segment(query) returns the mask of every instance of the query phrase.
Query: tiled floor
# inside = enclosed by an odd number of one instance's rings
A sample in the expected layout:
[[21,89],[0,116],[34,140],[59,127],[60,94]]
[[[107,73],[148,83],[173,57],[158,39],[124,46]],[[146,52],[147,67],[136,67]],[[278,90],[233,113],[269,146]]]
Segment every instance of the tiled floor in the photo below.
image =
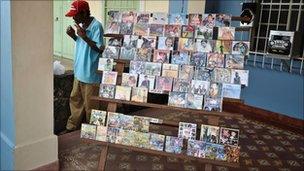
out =
[[[235,119],[228,117],[220,119],[220,126],[236,128],[240,129],[240,141],[241,151],[240,168],[236,169],[223,166],[214,166],[213,170],[225,171],[228,170],[246,170],[250,171],[279,170],[285,171],[294,170],[303,170],[304,160],[304,137],[300,135],[258,122],[246,119]],[[131,151],[126,149],[124,150],[110,147],[107,160],[106,170],[185,170],[194,171],[203,170],[204,164],[189,160],[181,160],[176,158],[159,156],[136,152]],[[79,135],[79,131],[68,134],[59,137],[59,156],[60,166],[62,170],[94,170],[98,167],[99,153],[103,147],[97,143],[88,144],[80,140]],[[195,123],[199,124],[206,123],[207,119],[203,116],[195,115],[191,115],[180,112],[165,110],[149,109],[146,109],[133,113],[137,115],[150,116],[177,122],[182,121]],[[154,125],[149,129],[153,132],[169,135],[177,135],[177,129],[170,127],[162,127]]]

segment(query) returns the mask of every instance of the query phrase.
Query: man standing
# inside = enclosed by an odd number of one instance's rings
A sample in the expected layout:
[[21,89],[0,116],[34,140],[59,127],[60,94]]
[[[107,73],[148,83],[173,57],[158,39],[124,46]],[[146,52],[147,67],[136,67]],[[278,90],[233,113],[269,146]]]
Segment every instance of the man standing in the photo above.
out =
[[73,88],[70,97],[70,103],[71,115],[68,120],[66,127],[66,130],[61,133],[66,133],[75,130],[80,126],[82,119],[83,115],[87,116],[86,117],[86,121],[89,122],[90,117],[91,109],[98,107],[98,103],[90,100],[91,96],[98,95],[98,86],[97,86],[100,82],[101,78],[99,74],[97,74],[98,63],[99,57],[104,50],[103,39],[103,28],[100,22],[90,15],[90,11],[89,6],[87,2],[83,0],[75,0],[71,5],[71,9],[66,15],[66,17],[73,17],[75,23],[76,31],[76,35],[74,30],[70,25],[67,29],[67,33],[75,42],[74,79]]

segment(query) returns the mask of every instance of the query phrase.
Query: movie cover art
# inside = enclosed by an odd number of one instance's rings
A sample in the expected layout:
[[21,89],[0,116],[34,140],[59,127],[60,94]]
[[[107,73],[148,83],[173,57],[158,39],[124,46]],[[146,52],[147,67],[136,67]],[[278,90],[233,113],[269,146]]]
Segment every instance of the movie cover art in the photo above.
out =
[[188,142],[187,151],[187,155],[190,156],[202,158],[205,158],[206,143],[202,141],[195,140],[189,139]]
[[196,26],[201,25],[202,19],[202,15],[200,14],[189,14],[189,25],[194,26]]
[[205,142],[212,143],[219,143],[219,137],[220,131],[220,127],[216,126],[206,125],[202,124],[201,127],[201,131],[200,140]]
[[224,148],[226,154],[227,160],[227,162],[230,162],[239,163],[240,151],[240,147],[236,146],[225,145]]
[[199,95],[191,93],[188,93],[187,96],[187,108],[196,109],[202,109],[203,101],[204,97],[203,95]]
[[169,106],[180,107],[185,108],[186,106],[186,93],[184,92],[169,92],[169,97],[168,104]]
[[107,84],[116,85],[117,76],[117,72],[113,71],[104,71],[102,74],[102,84]]
[[201,68],[196,68],[195,70],[194,79],[197,80],[209,81],[210,83],[212,76],[212,72],[214,71],[207,68],[203,68],[205,67]]
[[171,62],[172,64],[185,65],[189,64],[190,58],[190,52],[188,51],[173,51],[172,53]]
[[238,146],[239,138],[239,131],[238,129],[228,128],[221,127],[220,132],[220,139],[219,143],[222,144],[226,144],[236,146]]
[[134,22],[138,24],[139,23],[148,24],[149,22],[150,17],[150,13],[142,12],[141,13],[137,13],[136,22]]
[[165,25],[165,29],[164,34],[166,37],[180,37],[181,33],[181,26],[179,25]]
[[113,67],[113,59],[107,58],[99,58],[98,69],[100,71],[112,71]]
[[195,27],[190,25],[182,25],[181,30],[181,37],[184,38],[193,38],[194,36],[195,31]]
[[131,62],[130,60],[130,66],[129,73],[132,74],[144,74],[145,70],[145,63],[147,62],[140,61],[136,61],[132,60]]
[[153,62],[164,63],[169,63],[170,54],[170,50],[154,50]]
[[136,48],[137,46],[137,41],[138,43],[139,36],[133,35],[124,35],[123,44],[124,47],[127,48]]
[[196,66],[194,67],[196,68],[201,68],[206,66],[207,58],[207,53],[201,52],[194,52],[191,54],[190,61],[190,65]]
[[178,137],[181,138],[186,139],[190,139],[195,140],[196,138],[196,133],[197,125],[192,123],[180,122],[179,121],[179,126]]
[[239,84],[243,85],[248,86],[248,80],[249,74],[249,70],[238,70],[232,69],[231,72],[231,83],[235,84]]
[[82,138],[91,139],[95,139],[96,137],[96,125],[91,125],[82,123],[81,128],[81,133],[80,137]]
[[156,78],[155,89],[161,91],[170,91],[172,90],[173,78],[169,77],[165,77],[157,76]]
[[206,111],[210,111],[221,112],[222,110],[222,98],[218,97],[220,98],[215,97],[215,98],[206,97],[204,103],[204,110]]
[[143,132],[148,133],[149,131],[150,119],[146,117],[136,116],[134,116],[134,119],[133,130],[139,132]]
[[223,97],[236,99],[240,99],[241,91],[241,85],[239,84],[234,84],[224,83],[223,86]]
[[220,67],[223,68],[225,63],[225,58],[224,54],[216,53],[208,53],[207,58],[207,67],[210,68]]
[[157,49],[162,50],[173,50],[174,46],[174,37],[158,37],[158,40]]
[[96,139],[97,141],[101,141],[106,142],[107,140],[107,127],[105,126],[97,126],[96,135]]
[[168,136],[166,136],[165,151],[171,153],[180,154],[182,153],[183,143],[183,139],[178,137]]
[[218,30],[218,39],[221,40],[228,40],[233,41],[235,36],[235,28],[233,27],[219,27]]
[[133,23],[120,23],[120,32],[119,33],[123,35],[132,35],[133,31]]
[[145,87],[149,89],[149,90],[153,90],[154,89],[155,77],[156,76],[146,75],[140,75],[139,78],[138,87]]
[[210,84],[208,96],[212,98],[217,98],[222,97],[222,83],[215,82],[211,82]]
[[244,56],[248,56],[249,54],[250,46],[250,42],[238,41],[233,41],[232,46],[232,54],[239,54]]
[[178,77],[179,65],[174,64],[170,64],[164,63],[162,67],[162,76],[165,77],[177,78]]
[[150,133],[138,132],[134,132],[134,142],[133,146],[140,148],[150,148]]
[[150,133],[150,149],[159,151],[163,151],[164,150],[165,136],[160,134]]
[[183,51],[194,51],[195,43],[194,39],[188,38],[179,38],[178,45],[178,50]]
[[121,13],[118,11],[109,11],[108,14],[108,21],[111,22],[121,22]]
[[135,55],[136,55],[136,48],[122,47],[121,48],[120,57],[119,57],[120,59],[129,60],[133,60]]
[[114,85],[112,85],[100,84],[99,96],[105,98],[114,98],[115,92],[115,90],[116,86]]
[[108,22],[105,30],[105,34],[119,34],[120,32],[120,23],[118,22]]
[[114,143],[116,142],[116,139],[119,134],[119,133],[121,129],[113,127],[107,127],[107,142]]
[[134,143],[134,134],[135,132],[130,130],[126,130],[120,129],[118,136],[117,135],[116,139],[115,143],[117,144],[120,144],[128,146],[132,146]]
[[187,14],[179,13],[171,13],[173,14],[169,14],[169,24],[174,25],[188,25],[188,16]]
[[155,12],[151,14],[150,20],[150,24],[161,24],[163,25],[168,23],[168,17],[167,13],[159,12]]
[[98,110],[94,109],[92,109],[91,112],[90,121],[89,123],[94,125],[103,126],[105,125],[107,112],[105,111]]
[[107,119],[107,127],[111,127],[120,128],[120,122],[119,124],[120,120],[120,117],[124,115],[120,113],[110,112],[108,112]]
[[210,29],[214,29],[212,28],[215,27],[215,21],[216,15],[214,14],[204,14],[203,18],[202,25]]
[[132,91],[131,101],[138,102],[147,103],[148,93],[148,89],[145,87],[134,87],[133,86]]
[[191,93],[199,95],[204,95],[208,94],[210,83],[211,82],[199,80],[192,80],[191,83]]
[[162,64],[160,63],[150,62],[146,62],[145,66],[145,70],[144,74],[146,75],[159,76],[161,75],[162,68]]
[[150,27],[149,36],[163,36],[164,32],[164,25],[160,24],[150,24]]
[[243,69],[244,67],[244,56],[240,54],[228,54],[230,55],[226,55],[226,68],[237,69]]
[[142,36],[138,39],[137,44],[137,48],[147,48],[154,49],[156,46],[156,37],[150,36]]
[[215,44],[214,52],[224,54],[231,54],[232,41],[228,40],[217,40]]
[[229,83],[230,83],[231,77],[231,70],[226,68],[214,68],[213,72],[212,79],[214,82]]
[[102,54],[102,58],[107,58],[118,59],[119,55],[120,48],[119,47],[111,46],[107,46],[104,50]]
[[151,61],[152,49],[144,48],[138,48],[136,51],[136,56],[135,54],[134,60],[141,61],[145,61],[147,62]]
[[131,11],[125,11],[127,12],[122,12],[121,16],[122,15],[121,19],[122,17],[121,22],[124,23],[133,23],[135,22],[137,18],[135,17],[137,16],[135,12]]
[[133,29],[133,33],[134,35],[147,36],[149,35],[149,25],[146,23],[136,23],[138,24],[134,24]]
[[195,45],[195,49],[197,52],[201,52],[210,53],[214,51],[215,47],[215,42],[217,42],[213,40],[197,39],[196,40]]
[[180,79],[184,79],[191,80],[193,78],[194,72],[194,66],[190,65],[181,65],[180,68],[179,73],[179,77]]
[[215,27],[230,27],[231,23],[231,15],[225,14],[216,14],[215,21]]
[[213,144],[217,149],[216,160],[225,161],[227,161],[227,155],[226,154],[224,145],[217,144]]
[[138,76],[137,74],[123,73],[122,74],[122,80],[121,85],[123,86],[136,87],[137,85]]
[[218,150],[217,144],[210,143],[206,143],[205,152],[205,157],[206,159],[210,159],[215,160],[217,156]]
[[201,39],[208,40],[212,40],[213,36],[213,29],[211,29],[205,26],[197,26],[195,30],[195,37]]
[[133,127],[134,117],[132,116],[121,114],[119,118],[119,125],[118,127],[125,130],[133,130]]
[[191,82],[188,80],[175,78],[173,82],[173,91],[180,92],[189,92],[191,87],[190,84]]
[[124,100],[130,101],[131,91],[131,87],[125,86],[116,86],[115,97],[115,99]]
[[107,42],[106,45],[108,46],[112,46],[121,47],[122,45],[122,38],[108,37],[106,38]]

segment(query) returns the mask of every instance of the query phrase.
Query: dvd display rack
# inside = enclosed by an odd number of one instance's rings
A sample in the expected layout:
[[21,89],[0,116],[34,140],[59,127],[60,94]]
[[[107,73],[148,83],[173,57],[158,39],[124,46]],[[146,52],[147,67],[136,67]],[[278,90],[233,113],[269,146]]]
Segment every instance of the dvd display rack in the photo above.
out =
[[[219,126],[219,121],[220,117],[242,118],[244,116],[240,114],[234,114],[225,112],[209,111],[200,110],[196,109],[182,108],[171,106],[164,104],[149,103],[137,102],[106,98],[95,96],[91,100],[102,102],[107,104],[107,112],[117,112],[118,105],[125,104],[123,105],[138,106],[162,109],[175,110],[184,112],[187,114],[192,115],[196,114],[204,116],[208,118],[207,124],[215,126]],[[182,159],[193,159],[199,162],[205,163],[205,168],[201,168],[208,171],[212,170],[212,165],[217,165],[231,167],[236,168],[240,166],[239,163],[231,163],[220,161],[208,159],[197,158],[189,156],[182,154],[178,154],[168,153],[161,151],[157,151],[122,145],[118,144],[114,144],[107,142],[102,142],[85,139],[82,140],[89,143],[92,142],[98,142],[102,145],[104,145],[104,149],[103,147],[100,154],[99,166],[98,164],[98,170],[105,170],[108,151],[109,147],[121,148],[125,148],[129,149],[133,151],[141,152],[149,154],[163,156],[176,157]],[[116,63],[115,71],[118,73],[117,83],[121,83],[121,75],[123,74],[125,67],[129,65],[130,60],[114,59]],[[151,123],[163,126],[179,127],[179,123],[172,122],[159,119],[157,122]],[[109,37],[124,38],[123,34],[105,34],[104,37]],[[231,17],[237,20],[242,20],[242,18],[236,17]]]

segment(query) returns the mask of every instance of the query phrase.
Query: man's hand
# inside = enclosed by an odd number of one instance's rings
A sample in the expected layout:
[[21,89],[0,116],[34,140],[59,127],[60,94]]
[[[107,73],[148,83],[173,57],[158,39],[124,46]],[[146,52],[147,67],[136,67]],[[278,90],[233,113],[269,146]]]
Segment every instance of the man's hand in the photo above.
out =
[[76,41],[77,37],[75,33],[75,30],[70,26],[69,25],[66,31],[67,34]]
[[82,38],[85,39],[86,37],[86,31],[81,27],[77,24],[75,24],[75,26],[77,30],[77,35]]

